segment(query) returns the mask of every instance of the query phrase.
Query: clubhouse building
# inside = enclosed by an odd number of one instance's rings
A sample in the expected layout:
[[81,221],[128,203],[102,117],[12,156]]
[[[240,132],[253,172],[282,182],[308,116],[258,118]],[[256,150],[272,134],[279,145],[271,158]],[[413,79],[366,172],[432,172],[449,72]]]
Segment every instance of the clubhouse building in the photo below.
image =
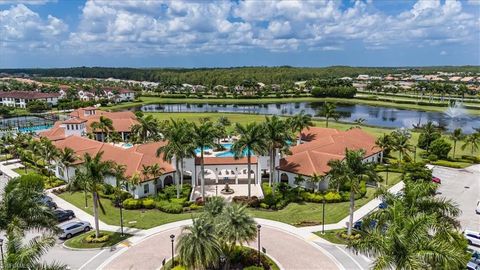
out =
[[[129,185],[128,190],[135,198],[139,198],[153,195],[167,185],[176,183],[177,171],[175,157],[171,162],[165,161],[163,155],[156,156],[157,149],[168,142],[164,141],[133,145],[127,142],[133,125],[138,123],[133,113],[129,112],[105,112],[93,107],[77,109],[70,114],[70,118],[64,121],[57,122],[52,129],[43,132],[39,135],[50,139],[57,148],[62,149],[67,147],[73,149],[77,156],[77,160],[70,166],[66,168],[60,164],[55,164],[55,172],[56,176],[67,181],[73,178],[78,167],[82,162],[82,156],[86,153],[93,155],[103,152],[102,158],[125,166],[126,170],[125,175],[127,179],[136,175],[140,178],[140,183],[135,186]],[[359,128],[355,128],[344,131],[328,128],[312,127],[301,132],[301,139],[302,143],[291,147],[289,155],[277,153],[274,175],[275,182],[283,182],[293,186],[297,177],[301,176],[305,180],[301,185],[309,185],[309,178],[313,176],[325,176],[319,185],[320,190],[328,189],[328,175],[329,169],[328,162],[333,159],[343,160],[345,153],[345,149],[356,150],[361,149],[365,151],[365,162],[378,162],[382,156],[382,151],[375,146],[375,138]],[[205,185],[227,184],[247,184],[247,158],[235,159],[230,151],[232,141],[224,144],[226,151],[218,152],[208,149],[204,159],[205,177]],[[102,134],[96,134],[94,139],[87,138],[86,134],[93,132],[89,127],[91,123],[98,120],[100,116],[111,118],[116,132],[121,132],[124,143],[117,144],[102,142]],[[266,178],[270,172],[270,157],[257,155],[251,158],[251,171],[252,183],[261,191],[260,185],[262,177]],[[184,183],[191,184],[194,188],[200,185],[201,173],[199,155],[195,157],[184,159],[182,164],[184,179]],[[155,177],[142,174],[142,169],[157,163],[162,169],[162,175]],[[115,185],[116,180],[112,175],[104,179],[107,184]]]

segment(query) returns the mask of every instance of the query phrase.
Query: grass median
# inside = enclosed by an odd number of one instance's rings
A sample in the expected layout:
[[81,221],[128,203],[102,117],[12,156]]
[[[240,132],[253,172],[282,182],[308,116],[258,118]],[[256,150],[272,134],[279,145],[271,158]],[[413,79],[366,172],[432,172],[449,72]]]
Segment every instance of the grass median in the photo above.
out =
[[65,241],[64,245],[71,248],[83,249],[102,248],[110,247],[115,245],[130,237],[132,235],[126,234],[122,236],[119,232],[99,231],[102,236],[108,235],[108,240],[104,242],[100,243],[94,243],[90,242],[90,243],[86,241],[86,237],[95,234],[95,231],[92,231],[85,234],[81,234],[74,237],[66,241]]

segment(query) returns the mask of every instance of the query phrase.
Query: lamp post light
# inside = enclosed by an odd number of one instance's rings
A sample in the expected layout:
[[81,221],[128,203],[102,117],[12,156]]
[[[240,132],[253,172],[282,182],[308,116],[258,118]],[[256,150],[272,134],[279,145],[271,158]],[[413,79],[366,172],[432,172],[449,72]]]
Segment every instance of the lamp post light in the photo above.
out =
[[260,237],[260,233],[261,225],[259,224],[257,225],[257,229],[258,237],[257,235],[258,249],[258,266],[260,266],[261,261],[260,256],[261,256],[260,252],[261,242]]
[[226,261],[226,258],[224,254],[223,253],[220,257],[220,269],[224,269],[224,265]]
[[121,232],[121,236],[124,236],[123,218],[123,212],[122,210],[123,206],[123,202],[120,201],[119,203],[120,217],[120,222]]
[[1,237],[0,240],[0,251],[1,255],[2,269],[6,268],[5,267],[4,257],[3,250],[3,243],[4,241]]
[[322,234],[326,233],[325,232],[325,206],[326,202],[324,197],[323,199],[322,204]]
[[171,234],[173,235],[170,235],[171,242],[171,246],[172,260],[172,268],[171,266],[172,270],[174,266],[175,266],[174,253],[174,241],[175,235]]

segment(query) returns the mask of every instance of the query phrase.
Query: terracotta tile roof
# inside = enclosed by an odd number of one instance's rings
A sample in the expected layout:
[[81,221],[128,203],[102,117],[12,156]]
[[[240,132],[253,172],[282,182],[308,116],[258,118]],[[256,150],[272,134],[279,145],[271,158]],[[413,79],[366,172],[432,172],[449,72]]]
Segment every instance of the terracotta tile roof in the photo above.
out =
[[[91,155],[95,155],[100,152],[103,152],[102,160],[107,161],[112,161],[118,164],[125,165],[126,169],[125,175],[129,177],[136,173],[141,173],[142,165],[149,166],[158,163],[160,167],[164,170],[163,173],[170,173],[175,171],[171,164],[163,160],[162,156],[156,158],[156,152],[157,148],[166,142],[158,142],[141,145],[126,149],[86,138],[77,136],[69,136],[61,140],[55,141],[53,142],[56,147],[60,149],[68,147],[74,150],[78,158],[75,164],[81,164],[83,155],[88,152]],[[142,174],[142,182],[150,179],[144,179]]]
[[303,130],[302,137],[309,142],[292,147],[291,152],[292,154],[281,159],[279,169],[285,171],[291,172],[308,176],[315,174],[322,175],[326,174],[330,169],[327,164],[329,160],[334,159],[343,160],[345,153],[345,149],[355,150],[364,149],[366,158],[381,151],[375,145],[375,138],[358,128],[351,129],[346,131],[341,131],[333,129],[313,127],[308,130]]
[[65,132],[64,128],[60,127],[61,122],[59,121],[54,124],[54,126],[50,129],[45,131],[39,132],[39,136],[41,137],[45,137],[52,141],[60,140],[65,138]]
[[78,124],[83,123],[88,121],[84,119],[74,118],[70,118],[72,119],[68,119],[62,122],[65,124]]
[[[69,114],[71,118],[72,117],[87,120],[87,132],[92,132],[92,129],[90,127],[93,122],[98,122],[101,116],[107,117],[112,120],[112,124],[115,130],[119,132],[130,132],[133,125],[138,124],[138,122],[134,113],[129,111],[117,112],[108,112],[100,110],[95,107],[88,107],[86,108],[81,108],[74,111]],[[85,115],[85,111],[90,111],[95,110],[96,111],[94,115]]]

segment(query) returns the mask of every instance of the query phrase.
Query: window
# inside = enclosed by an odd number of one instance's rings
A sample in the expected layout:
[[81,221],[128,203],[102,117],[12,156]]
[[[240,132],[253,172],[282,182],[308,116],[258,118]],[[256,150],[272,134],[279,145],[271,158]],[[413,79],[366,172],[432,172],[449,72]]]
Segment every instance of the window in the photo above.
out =
[[146,184],[144,186],[144,194],[150,193],[149,192],[149,186],[150,185]]

